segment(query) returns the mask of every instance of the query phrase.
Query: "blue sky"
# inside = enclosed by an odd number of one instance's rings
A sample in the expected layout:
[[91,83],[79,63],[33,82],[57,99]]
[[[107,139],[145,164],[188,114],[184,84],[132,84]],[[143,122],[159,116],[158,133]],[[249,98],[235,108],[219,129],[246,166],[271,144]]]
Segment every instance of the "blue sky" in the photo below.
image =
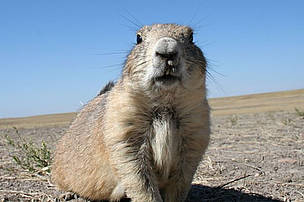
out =
[[209,97],[217,97],[304,88],[304,1],[300,0],[287,1],[279,0],[267,0],[243,1],[239,0],[165,1],[161,0],[147,1],[103,1],[57,0],[49,1],[29,0],[25,1],[11,0],[1,0],[0,5],[0,118],[76,111],[81,107],[81,103],[85,103],[96,95],[100,88],[110,80],[117,79],[120,75],[121,69],[127,53],[135,43],[136,37],[135,32],[137,28],[131,21],[141,24],[166,23],[174,23],[190,25],[195,29],[194,39],[204,52],[209,62],[209,69],[214,78],[207,81]]

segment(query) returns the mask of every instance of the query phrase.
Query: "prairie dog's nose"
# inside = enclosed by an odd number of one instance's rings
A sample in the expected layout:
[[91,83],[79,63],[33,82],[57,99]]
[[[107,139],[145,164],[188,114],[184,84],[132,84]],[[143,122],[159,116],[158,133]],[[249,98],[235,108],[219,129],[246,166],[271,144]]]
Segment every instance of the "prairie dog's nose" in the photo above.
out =
[[155,52],[156,56],[158,56],[165,59],[170,60],[175,60],[178,56],[179,49],[177,41],[175,39],[168,37],[162,37],[164,38],[160,38],[156,43],[155,48]]

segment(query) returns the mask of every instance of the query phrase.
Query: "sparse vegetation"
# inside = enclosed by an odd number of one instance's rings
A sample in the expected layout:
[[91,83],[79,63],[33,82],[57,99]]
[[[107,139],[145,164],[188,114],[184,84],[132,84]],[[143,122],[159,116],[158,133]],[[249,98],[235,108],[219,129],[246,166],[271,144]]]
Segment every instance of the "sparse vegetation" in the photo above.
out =
[[295,108],[296,114],[301,117],[304,118],[304,111],[302,111],[297,108]]
[[231,126],[235,126],[237,124],[238,120],[238,116],[236,115],[234,115],[230,117],[230,120]]
[[287,126],[291,124],[292,124],[293,120],[289,118],[285,118],[287,119],[282,120],[282,123]]
[[12,138],[7,135],[5,137],[8,147],[10,147],[12,151],[10,152],[11,154],[12,159],[23,169],[31,172],[35,172],[41,174],[49,173],[50,171],[51,157],[51,152],[44,141],[42,141],[40,146],[39,146],[31,141],[32,140],[27,140],[20,135],[18,130],[15,126],[15,131],[18,138],[17,140],[13,140]]
[[[288,93],[281,93],[259,96],[251,96],[246,99],[237,97],[221,99],[215,99],[211,100],[212,114],[212,133],[210,145],[194,179],[189,202],[206,201],[304,201],[304,180],[303,176],[304,156],[303,150],[304,140],[304,122],[301,115],[304,110],[304,89]],[[66,197],[62,198],[62,192],[58,191],[49,181],[49,164],[41,166],[36,166],[36,161],[32,162],[30,167],[35,167],[35,171],[29,172],[27,168],[23,169],[12,157],[16,156],[23,162],[22,158],[32,158],[25,151],[19,148],[24,144],[33,145],[37,150],[54,151],[55,142],[66,132],[69,122],[74,118],[69,114],[62,115],[50,115],[34,117],[7,119],[0,119],[0,201],[64,201]],[[17,126],[18,132],[12,129],[12,126]],[[46,143],[43,147],[42,138]],[[87,201],[84,199],[76,199],[80,201]],[[16,146],[19,142],[20,147]]]
[[270,120],[271,119],[272,121],[276,121],[274,120],[276,119],[273,112],[267,112],[267,114]]

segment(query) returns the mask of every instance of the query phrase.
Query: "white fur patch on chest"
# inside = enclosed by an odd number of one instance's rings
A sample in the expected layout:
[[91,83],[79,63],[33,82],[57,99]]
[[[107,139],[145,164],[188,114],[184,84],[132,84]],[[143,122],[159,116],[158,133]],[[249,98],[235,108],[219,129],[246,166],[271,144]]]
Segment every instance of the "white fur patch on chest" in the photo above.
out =
[[166,116],[153,120],[154,135],[151,141],[151,145],[153,153],[154,163],[158,172],[159,172],[159,177],[167,179],[169,177],[170,171],[176,160],[176,156],[179,143],[177,133],[177,125],[175,120],[170,116]]

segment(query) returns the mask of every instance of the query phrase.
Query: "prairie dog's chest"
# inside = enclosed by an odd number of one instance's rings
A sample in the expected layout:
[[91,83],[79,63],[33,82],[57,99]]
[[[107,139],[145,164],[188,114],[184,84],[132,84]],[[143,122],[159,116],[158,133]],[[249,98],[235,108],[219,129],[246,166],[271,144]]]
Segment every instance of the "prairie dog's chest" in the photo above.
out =
[[171,170],[176,164],[178,160],[178,155],[181,139],[179,133],[179,120],[173,112],[163,112],[154,117],[152,122],[153,132],[151,142],[152,151],[155,168],[158,174],[161,179],[168,179]]

